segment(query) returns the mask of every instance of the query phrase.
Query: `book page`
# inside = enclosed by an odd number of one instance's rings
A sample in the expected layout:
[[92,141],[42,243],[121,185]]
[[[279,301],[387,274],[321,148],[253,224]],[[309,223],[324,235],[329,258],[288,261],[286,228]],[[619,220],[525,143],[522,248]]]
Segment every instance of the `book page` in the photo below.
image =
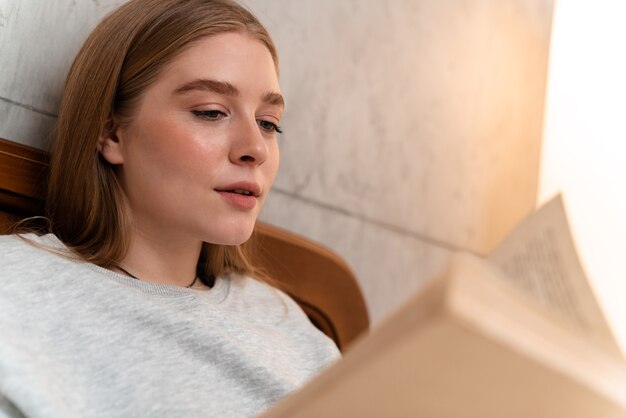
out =
[[500,268],[511,282],[524,293],[545,309],[584,333],[608,351],[621,357],[622,353],[612,334],[579,260],[568,223],[562,199],[560,195],[547,203],[524,221],[493,251],[488,260]]
[[347,351],[341,360],[322,372],[295,393],[282,399],[259,418],[432,417],[527,418],[532,417],[626,417],[626,373],[620,360],[608,355],[581,335],[541,312],[502,278],[502,273],[491,263],[472,255],[460,253],[455,255],[445,273],[427,284]]

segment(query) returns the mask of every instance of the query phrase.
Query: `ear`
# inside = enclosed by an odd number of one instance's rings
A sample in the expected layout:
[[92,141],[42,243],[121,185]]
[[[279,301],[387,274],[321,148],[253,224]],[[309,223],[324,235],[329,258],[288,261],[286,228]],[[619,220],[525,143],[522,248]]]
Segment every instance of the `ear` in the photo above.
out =
[[124,163],[122,148],[120,137],[121,133],[119,128],[111,118],[105,126],[102,134],[98,140],[97,145],[98,151],[107,162],[114,165],[119,165]]

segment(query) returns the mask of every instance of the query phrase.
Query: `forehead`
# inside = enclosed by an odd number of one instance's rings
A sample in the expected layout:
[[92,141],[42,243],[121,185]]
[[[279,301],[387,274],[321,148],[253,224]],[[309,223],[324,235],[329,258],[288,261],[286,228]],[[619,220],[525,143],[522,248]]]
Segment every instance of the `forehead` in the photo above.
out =
[[156,82],[160,81],[171,86],[189,82],[196,79],[212,79],[231,83],[241,90],[248,90],[279,91],[278,78],[274,61],[270,51],[264,43],[248,34],[236,32],[228,32],[202,38],[190,44],[167,65]]

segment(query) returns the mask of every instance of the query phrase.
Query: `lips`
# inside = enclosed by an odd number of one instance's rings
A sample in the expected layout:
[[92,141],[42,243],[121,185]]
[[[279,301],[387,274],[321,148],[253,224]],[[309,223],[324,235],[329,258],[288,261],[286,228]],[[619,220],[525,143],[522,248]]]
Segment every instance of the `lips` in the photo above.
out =
[[253,209],[257,203],[257,197],[259,197],[261,193],[261,189],[258,184],[249,182],[239,182],[215,189],[216,191],[227,203],[240,209]]
[[251,191],[240,189],[236,189],[231,191],[233,193],[239,194],[247,196],[249,196],[253,195]]
[[251,182],[238,182],[232,184],[221,187],[214,189],[218,192],[225,192],[232,193],[244,196],[248,196],[259,197],[261,193],[261,188],[257,183]]

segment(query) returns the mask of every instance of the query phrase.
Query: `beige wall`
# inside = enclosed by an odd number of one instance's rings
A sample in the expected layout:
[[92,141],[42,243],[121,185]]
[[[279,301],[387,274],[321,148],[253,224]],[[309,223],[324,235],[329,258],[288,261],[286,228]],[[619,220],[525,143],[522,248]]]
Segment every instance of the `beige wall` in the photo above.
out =
[[[451,252],[461,248],[484,254],[506,231],[535,205],[548,50],[553,0],[453,0],[337,1],[249,0],[245,2],[263,19],[275,39],[281,56],[281,84],[288,103],[283,125],[286,132],[281,136],[282,168],[262,219],[315,239],[343,255],[359,277],[375,322],[430,278],[442,271]],[[121,1],[75,1],[0,0],[0,136],[45,148],[46,136],[54,115],[64,74],[81,40],[102,14]]]

